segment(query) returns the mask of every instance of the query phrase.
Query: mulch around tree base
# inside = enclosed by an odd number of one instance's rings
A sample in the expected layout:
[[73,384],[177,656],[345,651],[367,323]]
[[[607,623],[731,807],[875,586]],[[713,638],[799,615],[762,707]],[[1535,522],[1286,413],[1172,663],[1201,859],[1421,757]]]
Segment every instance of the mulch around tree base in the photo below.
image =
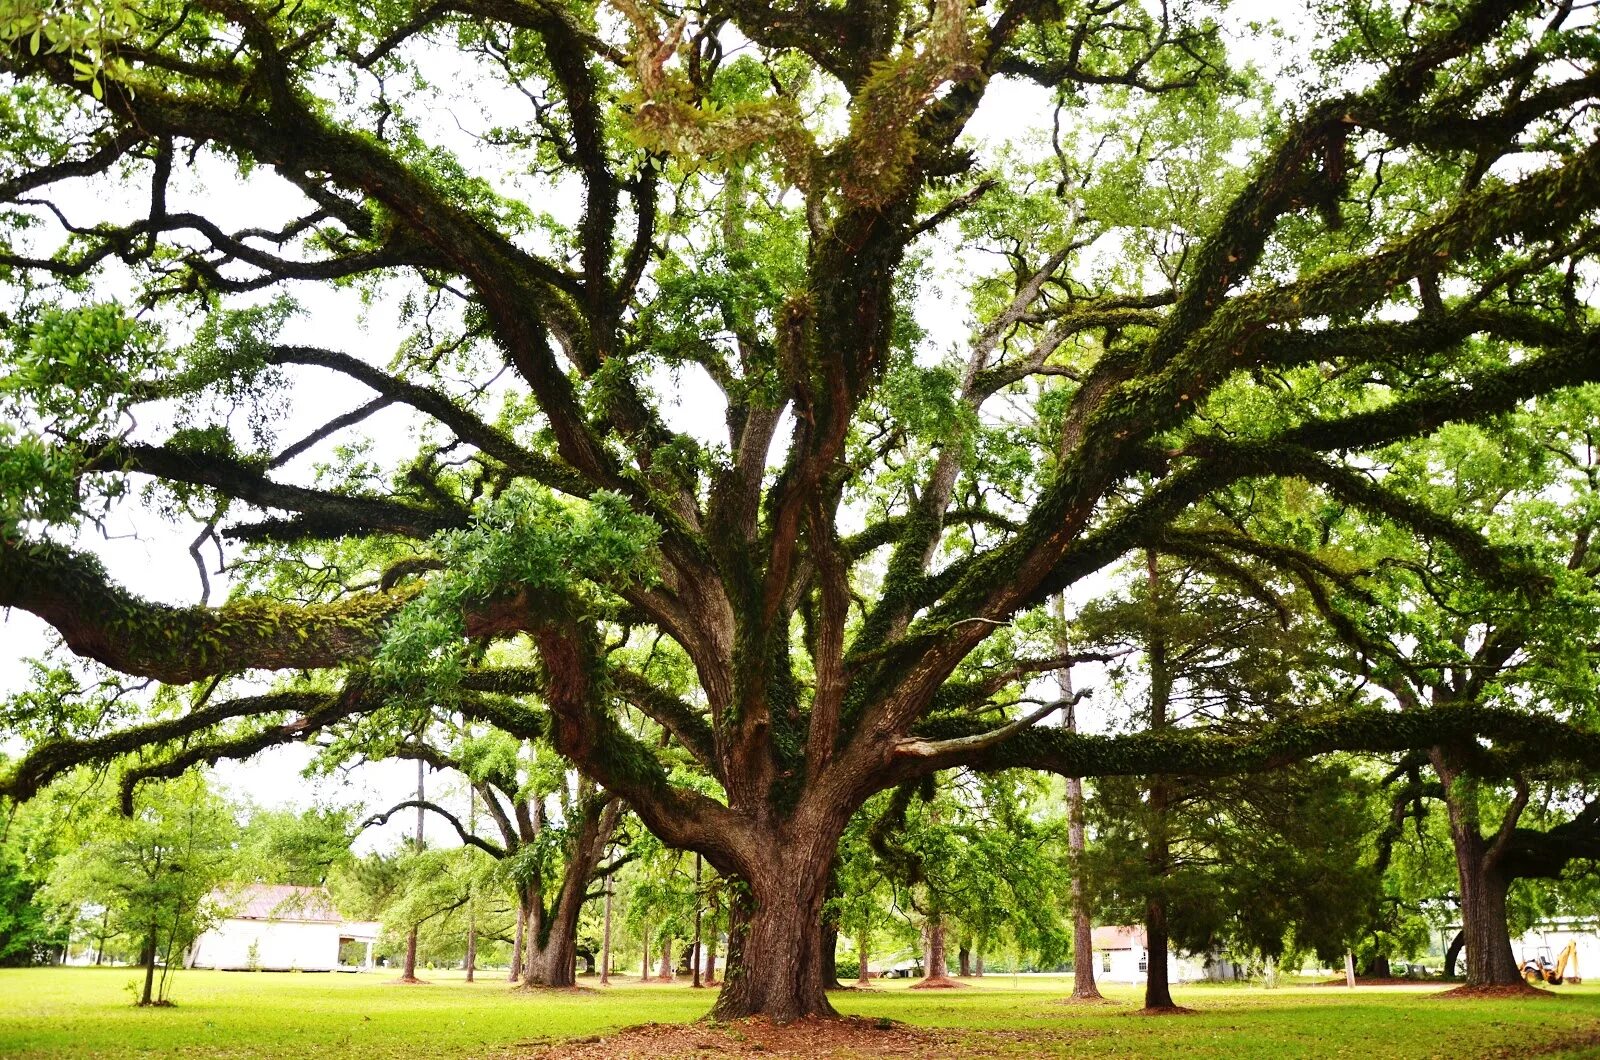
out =
[[1157,1017],[1195,1014],[1196,1010],[1175,1005],[1166,1006],[1146,1006],[1133,1011],[1130,1015]]
[[1554,991],[1537,988],[1526,983],[1474,986],[1459,986],[1434,996],[1443,999],[1494,999],[1536,997],[1555,997]]
[[[1357,977],[1356,986],[1382,986],[1386,987],[1395,986],[1426,987],[1440,985],[1437,981],[1431,982],[1426,980],[1395,977]],[[1321,982],[1314,985],[1326,987],[1339,987],[1348,988],[1348,982],[1346,978],[1340,977]]]
[[887,1020],[850,1017],[833,1019],[811,1018],[780,1025],[760,1018],[726,1023],[666,1024],[653,1023],[624,1029],[614,1034],[564,1042],[526,1055],[535,1060],[591,1060],[595,1057],[622,1060],[658,1060],[662,1057],[705,1055],[726,1056],[896,1057],[911,1058],[960,1056],[961,1049],[951,1037]]
[[929,978],[925,978],[914,984],[909,988],[914,990],[927,989],[960,989],[965,988],[969,985],[947,976],[938,976]]

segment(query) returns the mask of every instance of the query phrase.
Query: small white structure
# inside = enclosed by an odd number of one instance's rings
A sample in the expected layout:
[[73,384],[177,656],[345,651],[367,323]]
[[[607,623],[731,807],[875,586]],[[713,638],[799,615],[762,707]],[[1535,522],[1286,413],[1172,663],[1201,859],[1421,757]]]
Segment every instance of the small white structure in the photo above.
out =
[[227,914],[197,939],[190,956],[190,966],[226,970],[268,970],[333,971],[340,968],[340,944],[352,941],[366,943],[365,969],[372,969],[372,947],[379,934],[379,923],[347,921],[340,916],[324,888],[253,884],[231,891],[215,891],[209,899]]
[[[1146,983],[1150,956],[1144,927],[1136,925],[1112,925],[1093,928],[1092,941],[1097,977],[1108,982],[1138,984]],[[1169,952],[1166,956],[1168,964],[1168,982],[1175,983],[1195,981],[1207,977],[1204,960]]]

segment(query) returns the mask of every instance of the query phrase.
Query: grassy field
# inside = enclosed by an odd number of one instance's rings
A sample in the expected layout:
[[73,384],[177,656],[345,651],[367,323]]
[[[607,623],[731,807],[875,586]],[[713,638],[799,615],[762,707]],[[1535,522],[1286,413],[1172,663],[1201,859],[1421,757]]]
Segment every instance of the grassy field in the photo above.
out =
[[[130,969],[0,970],[0,1055],[24,1057],[117,1057],[151,1055],[252,1057],[357,1056],[364,1058],[515,1055],[556,1040],[601,1034],[636,1023],[693,1021],[708,1010],[712,995],[682,986],[633,985],[554,993],[515,991],[496,979],[468,985],[456,975],[417,988],[392,985],[379,976],[186,972],[177,979],[174,1008],[141,1010],[131,1006]],[[1341,989],[1194,986],[1175,991],[1178,1002],[1197,1011],[1191,1015],[1153,1018],[1135,1015],[1136,995],[1126,988],[1108,990],[1119,1006],[1085,1008],[1060,1004],[1067,983],[1057,978],[992,976],[967,991],[909,992],[901,984],[834,996],[840,1011],[947,1030],[958,1054],[1038,1057],[1091,1052],[1098,1055],[1263,1058],[1330,1056],[1462,1058],[1491,1055],[1600,1055],[1600,986],[1562,987],[1557,997],[1519,1000],[1446,1000],[1425,987]]]

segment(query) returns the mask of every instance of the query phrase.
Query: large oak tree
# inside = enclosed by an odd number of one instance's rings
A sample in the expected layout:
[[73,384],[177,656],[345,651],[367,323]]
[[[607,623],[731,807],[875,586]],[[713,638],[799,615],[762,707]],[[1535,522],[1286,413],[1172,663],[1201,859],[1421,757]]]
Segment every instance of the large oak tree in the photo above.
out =
[[[954,765],[1030,764],[1068,774],[1234,772],[1342,746],[1406,749],[1472,734],[1593,752],[1593,739],[1520,712],[1367,710],[1228,740],[1173,733],[1110,739],[1035,727],[1058,703],[1016,708],[1015,686],[1070,662],[1049,639],[1007,634],[1058,593],[1162,536],[1215,492],[1286,479],[1442,543],[1487,578],[1514,579],[1514,565],[1473,530],[1366,475],[1363,453],[1600,376],[1588,279],[1600,196],[1594,33],[1563,2],[1315,3],[1320,49],[1303,83],[1276,92],[1232,66],[1206,3],[720,0],[685,7],[646,0],[442,0],[372,4],[154,1],[105,24],[18,20],[5,37],[0,189],[10,223],[0,261],[12,299],[0,457],[0,604],[40,615],[75,652],[121,672],[205,688],[196,707],[116,730],[86,727],[40,742],[4,780],[20,796],[72,764],[160,744],[150,776],[274,745],[381,711],[443,709],[553,745],[662,837],[745,883],[718,1015],[826,1013],[819,937],[830,862],[849,817],[872,793]],[[225,606],[175,606],[137,598],[70,541],[133,481],[154,479],[158,503],[198,514],[258,564]],[[286,306],[257,293],[322,286],[405,293],[400,350],[348,349],[285,339]],[[427,420],[412,458],[383,475],[350,453],[313,478],[294,461],[384,409]],[[1034,85],[1049,147],[1001,156],[962,139],[1001,83]],[[312,378],[347,388],[352,407],[284,446],[263,427],[283,380]],[[304,206],[298,216],[234,224],[207,186],[265,171]],[[942,254],[972,316],[955,352],[925,337],[935,299],[917,292]],[[251,671],[312,671],[272,691],[211,692],[213,679]],[[671,425],[679,378],[717,395],[692,432]],[[485,643],[524,637],[537,664],[496,668]]]

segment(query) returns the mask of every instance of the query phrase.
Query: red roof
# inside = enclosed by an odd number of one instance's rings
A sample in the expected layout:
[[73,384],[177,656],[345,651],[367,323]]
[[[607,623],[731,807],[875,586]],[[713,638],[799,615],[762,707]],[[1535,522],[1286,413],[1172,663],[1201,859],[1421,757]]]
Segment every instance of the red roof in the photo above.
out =
[[277,920],[324,923],[342,923],[343,919],[335,908],[325,888],[287,885],[249,884],[235,891],[220,892],[213,896],[219,905],[230,911],[230,919]]
[[1145,930],[1141,925],[1107,925],[1093,928],[1092,939],[1092,949],[1097,950],[1122,950],[1133,949],[1136,944],[1140,950],[1147,949]]

